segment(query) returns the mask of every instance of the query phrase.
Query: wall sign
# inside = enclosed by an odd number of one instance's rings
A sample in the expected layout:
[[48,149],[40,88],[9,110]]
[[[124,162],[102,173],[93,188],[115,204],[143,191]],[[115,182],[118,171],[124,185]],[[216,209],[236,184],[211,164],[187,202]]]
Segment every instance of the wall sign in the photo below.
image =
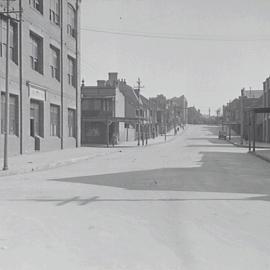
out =
[[29,84],[29,95],[30,99],[34,99],[44,101],[46,100],[46,91],[38,88],[34,86]]

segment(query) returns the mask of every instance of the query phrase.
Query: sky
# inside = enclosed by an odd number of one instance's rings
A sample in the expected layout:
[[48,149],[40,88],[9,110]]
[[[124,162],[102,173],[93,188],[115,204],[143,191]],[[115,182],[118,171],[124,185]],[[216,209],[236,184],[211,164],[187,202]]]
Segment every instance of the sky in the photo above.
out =
[[215,114],[216,110],[231,100],[238,97],[242,88],[262,89],[263,82],[270,74],[270,0],[130,0],[82,0],[81,31],[81,59],[82,77],[87,85],[96,85],[97,80],[107,79],[108,72],[118,72],[120,78],[124,78],[130,86],[135,86],[139,76],[143,85],[142,94],[146,97],[151,97],[162,93],[168,98],[185,95],[188,101],[188,105],[201,109],[202,113],[208,113],[208,108],[211,108],[211,114]]

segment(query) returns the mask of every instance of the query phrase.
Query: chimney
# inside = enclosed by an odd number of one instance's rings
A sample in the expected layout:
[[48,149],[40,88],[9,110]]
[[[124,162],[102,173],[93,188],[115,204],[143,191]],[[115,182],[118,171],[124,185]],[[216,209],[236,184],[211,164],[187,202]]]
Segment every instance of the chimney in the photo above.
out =
[[110,72],[109,75],[109,79],[108,81],[110,86],[116,86],[116,84],[118,80],[118,73],[116,72]]
[[97,86],[100,87],[105,87],[105,85],[106,81],[104,80],[97,80]]

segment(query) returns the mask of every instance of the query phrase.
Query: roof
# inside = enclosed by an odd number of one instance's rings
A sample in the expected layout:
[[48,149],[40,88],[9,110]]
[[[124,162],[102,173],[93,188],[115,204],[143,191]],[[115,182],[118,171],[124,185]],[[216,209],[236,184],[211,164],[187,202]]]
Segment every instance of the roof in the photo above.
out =
[[119,89],[121,92],[125,97],[127,101],[128,102],[133,105],[136,106],[138,106],[138,101],[139,103],[138,96],[136,94],[134,89],[130,86],[125,83],[121,82],[119,82]]
[[270,113],[270,107],[258,107],[256,108],[250,108],[250,111],[252,111],[256,113]]
[[244,90],[244,94],[243,92],[244,96],[246,96],[248,98],[260,98],[263,94],[263,90]]
[[110,87],[106,86],[107,87],[88,86],[84,86],[82,89],[82,98],[105,98],[109,96],[115,96],[115,89],[114,87]]

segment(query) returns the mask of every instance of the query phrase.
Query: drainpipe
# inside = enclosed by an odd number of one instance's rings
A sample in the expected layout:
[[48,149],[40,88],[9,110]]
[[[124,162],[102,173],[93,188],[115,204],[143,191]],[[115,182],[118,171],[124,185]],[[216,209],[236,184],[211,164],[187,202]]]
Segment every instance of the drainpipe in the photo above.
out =
[[79,133],[80,135],[79,128],[79,118],[80,114],[79,109],[80,108],[79,104],[80,100],[79,97],[80,97],[79,93],[80,89],[78,85],[79,80],[78,77],[79,58],[79,46],[78,41],[79,33],[79,29],[78,25],[79,21],[78,17],[80,16],[78,14],[79,10],[79,5],[78,0],[76,0],[76,34],[75,43],[76,41],[75,47],[76,45],[76,113],[75,117],[76,117],[75,121],[76,139],[76,147],[79,147]]
[[64,93],[63,68],[63,27],[63,0],[60,0],[60,40],[61,46],[60,44],[61,49],[60,56],[60,80],[61,94],[61,98],[60,123],[60,133],[61,145],[61,149],[65,148],[64,147],[63,137],[64,125],[64,107]]
[[23,101],[23,91],[22,86],[23,82],[22,77],[22,0],[19,0],[19,78],[20,96],[20,113],[19,111],[20,119],[20,128],[19,132],[20,142],[20,154],[23,154],[23,125],[22,123],[23,119],[22,115]]

